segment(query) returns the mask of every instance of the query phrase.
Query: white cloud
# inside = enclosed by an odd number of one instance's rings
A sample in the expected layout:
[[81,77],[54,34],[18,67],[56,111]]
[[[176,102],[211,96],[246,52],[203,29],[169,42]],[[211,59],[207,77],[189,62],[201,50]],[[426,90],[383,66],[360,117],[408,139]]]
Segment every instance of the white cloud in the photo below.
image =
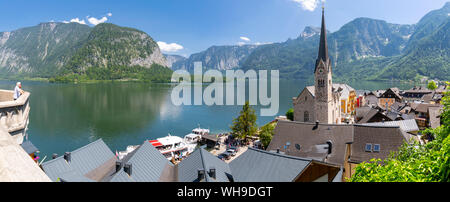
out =
[[63,21],[63,23],[69,23],[73,22],[81,24],[83,24],[83,25],[87,23],[83,20],[78,19],[80,18],[73,18],[75,19],[71,19],[70,21]]
[[165,42],[159,41],[157,43],[160,49],[164,52],[176,52],[180,50],[184,49],[184,47],[180,45],[175,43],[171,43],[169,44]]
[[107,15],[108,17],[112,17],[112,13],[108,13]]
[[247,42],[251,40],[247,37],[241,36],[240,39],[244,41],[248,41]]
[[93,25],[98,25],[98,24],[106,22],[108,19],[107,17],[103,17],[100,19],[98,19],[94,17],[89,17],[88,15],[88,22]]
[[[301,5],[301,6],[304,10],[313,11],[317,8],[318,5],[321,0],[291,0],[293,1]],[[325,2],[325,0],[322,0],[322,2]]]

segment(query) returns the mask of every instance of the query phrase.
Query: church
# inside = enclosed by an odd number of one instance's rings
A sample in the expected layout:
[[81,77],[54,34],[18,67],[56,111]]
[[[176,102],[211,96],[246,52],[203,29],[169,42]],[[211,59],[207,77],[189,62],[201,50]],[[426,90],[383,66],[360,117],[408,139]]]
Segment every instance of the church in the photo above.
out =
[[343,109],[347,109],[347,104],[351,105],[355,104],[353,100],[349,100],[349,95],[355,93],[355,90],[351,87],[345,84],[334,84],[332,81],[332,64],[328,53],[327,36],[327,32],[325,24],[324,8],[322,8],[322,21],[318,59],[317,57],[314,73],[315,78],[314,86],[308,86],[302,91],[298,97],[293,98],[294,114],[294,121],[303,122],[317,122],[328,124],[340,124],[344,122],[352,123],[352,115],[347,113],[347,110],[343,111]]

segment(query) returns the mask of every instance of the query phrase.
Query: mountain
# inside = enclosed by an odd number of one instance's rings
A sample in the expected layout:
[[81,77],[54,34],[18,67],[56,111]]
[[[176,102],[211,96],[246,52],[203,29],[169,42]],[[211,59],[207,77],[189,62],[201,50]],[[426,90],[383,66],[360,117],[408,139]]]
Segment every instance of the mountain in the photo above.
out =
[[71,57],[82,45],[87,39],[92,28],[86,25],[82,25],[77,23],[42,23],[36,26],[20,29],[10,32],[4,32],[0,33],[0,71],[5,74],[22,74],[38,76],[48,76],[53,74],[63,67]]
[[[409,80],[424,76],[446,80],[450,79],[449,55],[448,32],[446,24],[449,18],[450,3],[447,3],[443,8],[430,12],[414,25],[402,25],[389,23],[385,21],[366,18],[358,18],[346,24],[337,31],[328,35],[328,42],[330,57],[333,63],[334,75],[338,80],[358,79],[379,80],[396,79]],[[289,40],[285,42],[261,46],[250,55],[240,68],[245,70],[254,69],[279,69],[281,77],[295,79],[311,79],[318,50],[318,28],[307,26],[297,39]]]
[[425,76],[433,78],[437,78],[443,80],[450,80],[450,74],[450,16],[444,23],[437,27],[435,31],[417,41],[414,41],[413,46],[414,48],[409,49],[407,53],[399,57],[395,57],[390,64],[379,73],[378,78],[387,79],[392,78],[409,79],[413,78],[417,75]]
[[[365,18],[358,18],[345,25],[337,32],[328,34],[329,49],[330,55],[334,62],[334,66],[338,66],[340,61],[350,61],[368,57],[392,56],[400,53],[406,45],[407,41],[407,36],[414,30],[414,26],[390,24],[384,21]],[[268,45],[259,48],[252,53],[244,63],[242,68],[246,70],[251,69],[279,69],[281,77],[299,79],[306,79],[311,77],[317,56],[320,30],[319,28],[311,27],[306,27],[297,39],[289,40],[285,42]]]
[[140,68],[150,68],[154,65],[161,66],[156,69],[155,75],[170,73],[162,68],[168,64],[156,43],[150,36],[143,32],[135,29],[123,27],[107,23],[103,23],[92,28],[88,26],[77,23],[59,23],[51,22],[49,23],[42,23],[36,26],[19,29],[11,32],[0,32],[0,67],[1,77],[6,78],[13,76],[44,77],[52,77],[59,74],[76,73],[80,73],[85,71],[90,68],[127,68],[127,70],[134,71],[129,67],[142,67],[136,69],[143,70]]
[[162,54],[157,44],[150,36],[143,32],[135,29],[123,27],[108,23],[102,23],[94,27],[94,28],[90,33],[88,38],[83,47],[77,50],[76,52],[67,64],[67,68],[75,72],[83,72],[88,68],[92,67],[97,68],[103,68],[125,66],[138,66],[150,68],[153,63],[163,66],[167,63],[165,58]]
[[187,58],[184,57],[179,55],[174,55],[162,54],[165,56],[167,63],[166,67],[167,65],[170,68],[172,68],[172,65],[177,62],[186,60]]
[[188,59],[175,62],[172,66],[172,69],[176,70],[179,69],[184,69],[189,71],[193,71],[194,67],[194,62],[201,61],[204,69],[210,69],[225,70],[232,69],[240,67],[242,62],[259,46],[257,45],[243,45],[241,46],[238,45],[234,46],[213,46],[202,52],[191,55]]
[[447,2],[441,9],[435,10],[428,13],[417,23],[416,28],[417,29],[415,33],[411,36],[410,44],[409,44],[411,48],[413,48],[415,43],[426,37],[434,32],[445,20],[449,18],[450,8],[450,2]]

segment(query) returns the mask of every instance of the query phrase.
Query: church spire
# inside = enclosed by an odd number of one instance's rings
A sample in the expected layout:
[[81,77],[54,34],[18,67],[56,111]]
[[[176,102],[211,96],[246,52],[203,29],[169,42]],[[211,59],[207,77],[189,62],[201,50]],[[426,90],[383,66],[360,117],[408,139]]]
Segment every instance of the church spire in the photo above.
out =
[[321,59],[322,60],[325,62],[327,62],[329,57],[328,54],[327,36],[327,32],[325,22],[324,11],[324,7],[322,4],[322,20],[321,31],[320,42],[318,58],[318,63]]

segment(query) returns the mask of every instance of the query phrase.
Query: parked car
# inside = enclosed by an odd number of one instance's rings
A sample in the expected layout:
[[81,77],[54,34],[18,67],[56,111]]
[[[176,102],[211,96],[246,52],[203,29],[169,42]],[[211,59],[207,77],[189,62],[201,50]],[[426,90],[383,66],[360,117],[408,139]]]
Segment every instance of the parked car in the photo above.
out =
[[230,149],[236,151],[234,152],[239,152],[239,147],[231,146],[232,147],[228,146],[227,149],[228,151]]
[[226,152],[230,154],[231,156],[235,156],[236,154],[236,150],[232,149],[228,149]]
[[218,156],[219,159],[224,160],[228,160],[232,157],[231,156],[229,153],[225,152],[219,155]]

